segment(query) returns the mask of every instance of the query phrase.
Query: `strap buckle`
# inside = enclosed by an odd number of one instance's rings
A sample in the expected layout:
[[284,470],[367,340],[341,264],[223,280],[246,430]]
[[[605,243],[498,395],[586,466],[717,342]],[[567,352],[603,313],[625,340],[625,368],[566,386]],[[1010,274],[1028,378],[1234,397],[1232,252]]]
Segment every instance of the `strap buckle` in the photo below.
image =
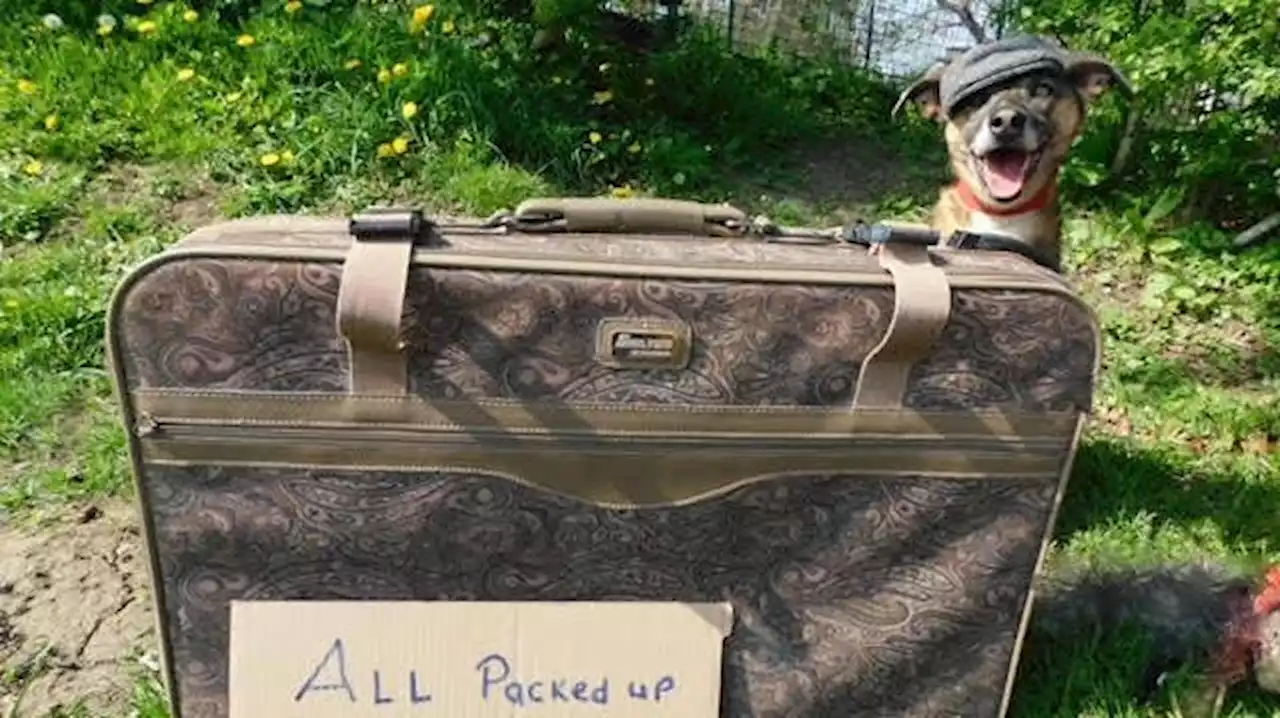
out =
[[926,226],[912,226],[881,223],[869,224],[859,222],[844,228],[841,233],[841,239],[846,242],[870,246],[877,246],[891,243],[930,247],[937,244],[940,236],[937,231]]
[[990,233],[985,233],[968,230],[958,230],[947,239],[947,246],[958,249],[969,250],[1002,251],[1017,254],[1044,268],[1060,274],[1062,270],[1059,262],[1044,252],[1012,236]]
[[412,239],[415,243],[426,240],[432,233],[435,225],[425,217],[421,211],[416,209],[388,208],[370,208],[351,217],[349,221],[349,232],[359,241],[400,241],[406,238]]

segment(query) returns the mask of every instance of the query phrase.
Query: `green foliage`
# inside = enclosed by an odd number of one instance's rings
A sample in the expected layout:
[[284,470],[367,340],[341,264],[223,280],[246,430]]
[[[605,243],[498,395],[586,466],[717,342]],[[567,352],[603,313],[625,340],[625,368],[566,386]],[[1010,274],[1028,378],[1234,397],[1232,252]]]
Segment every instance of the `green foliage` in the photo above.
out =
[[[1136,108],[1141,115],[1130,175],[1123,180],[1127,190],[1177,188],[1184,192],[1182,209],[1232,225],[1248,224],[1280,206],[1280,62],[1280,13],[1274,0],[1129,0],[1098,3],[1087,0],[1014,0],[1011,15],[1023,30],[1060,35],[1072,48],[1105,54],[1129,77],[1139,93]],[[1090,132],[1077,149],[1068,173],[1080,196],[1094,192],[1088,188],[1103,179],[1124,127],[1121,103],[1109,98],[1092,112]],[[1213,95],[1219,100],[1210,112],[1201,107]]]
[[0,173],[0,247],[21,242],[34,242],[39,240],[65,215],[69,204],[80,184],[80,176],[45,178],[25,176],[12,171],[12,167],[7,177]]

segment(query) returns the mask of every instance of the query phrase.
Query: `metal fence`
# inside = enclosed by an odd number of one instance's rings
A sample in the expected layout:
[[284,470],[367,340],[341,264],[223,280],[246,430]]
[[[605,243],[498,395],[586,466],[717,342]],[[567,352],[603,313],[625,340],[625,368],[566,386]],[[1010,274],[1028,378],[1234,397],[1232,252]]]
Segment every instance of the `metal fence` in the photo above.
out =
[[846,61],[896,78],[916,73],[950,51],[972,45],[976,35],[994,39],[1001,31],[997,0],[973,0],[964,3],[953,0],[686,0],[688,10],[710,21],[723,23],[730,43],[742,49],[774,46],[799,53],[829,53]]
[[[912,75],[955,49],[973,45],[977,35],[992,39],[1001,35],[1000,0],[682,0],[679,12],[723,29],[729,44],[742,51],[771,47],[807,55],[822,54],[893,77]],[[618,10],[658,15],[671,0],[613,0]]]

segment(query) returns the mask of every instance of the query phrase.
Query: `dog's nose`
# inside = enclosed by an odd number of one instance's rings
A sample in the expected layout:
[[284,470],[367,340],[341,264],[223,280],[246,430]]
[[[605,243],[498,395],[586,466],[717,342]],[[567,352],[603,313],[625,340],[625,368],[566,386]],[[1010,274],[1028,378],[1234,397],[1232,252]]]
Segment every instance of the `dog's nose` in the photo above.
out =
[[1002,109],[992,114],[989,120],[990,131],[998,137],[1007,136],[1020,132],[1026,124],[1027,118],[1025,114],[1015,109]]

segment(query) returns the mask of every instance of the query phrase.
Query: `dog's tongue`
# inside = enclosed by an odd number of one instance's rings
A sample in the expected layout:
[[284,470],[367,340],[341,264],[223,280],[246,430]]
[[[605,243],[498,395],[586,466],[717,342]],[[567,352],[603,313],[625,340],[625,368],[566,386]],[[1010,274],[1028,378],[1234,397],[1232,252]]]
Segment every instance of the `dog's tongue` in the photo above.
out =
[[993,197],[1000,200],[1011,199],[1017,196],[1022,190],[1025,180],[1026,165],[1029,158],[1025,152],[1011,150],[998,150],[986,156],[982,161],[987,188]]

